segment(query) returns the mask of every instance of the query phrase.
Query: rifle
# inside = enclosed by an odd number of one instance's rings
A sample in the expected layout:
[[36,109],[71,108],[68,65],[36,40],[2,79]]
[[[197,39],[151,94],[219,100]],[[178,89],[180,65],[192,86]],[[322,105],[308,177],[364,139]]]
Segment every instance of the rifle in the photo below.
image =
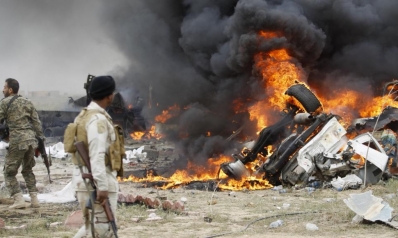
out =
[[49,180],[50,183],[52,183],[52,181],[50,175],[50,170],[49,168],[52,164],[51,155],[50,153],[50,158],[48,158],[45,148],[44,141],[42,138],[38,137],[35,138],[38,140],[38,148],[37,148],[43,159],[45,165],[47,169]]
[[0,125],[0,140],[4,140],[7,141],[9,137],[9,129],[7,125],[2,123]]
[[[90,180],[90,183],[94,190],[86,204],[86,208],[93,210],[94,206],[94,202],[96,199],[96,186],[93,179],[91,169],[91,165],[89,159],[89,155],[83,142],[79,140],[79,142],[74,143],[75,147],[86,167],[87,167],[88,173],[83,173],[81,168],[81,172],[83,180],[88,179]],[[115,220],[110,204],[109,199],[106,199],[106,201],[104,205],[102,205],[108,220],[108,221],[112,228],[115,237],[118,238],[117,232],[117,228]],[[91,219],[92,227],[92,233],[93,231],[93,219]],[[92,214],[94,214],[94,211],[92,211]],[[86,186],[88,190],[88,186],[86,185]],[[88,192],[90,192],[89,189]]]

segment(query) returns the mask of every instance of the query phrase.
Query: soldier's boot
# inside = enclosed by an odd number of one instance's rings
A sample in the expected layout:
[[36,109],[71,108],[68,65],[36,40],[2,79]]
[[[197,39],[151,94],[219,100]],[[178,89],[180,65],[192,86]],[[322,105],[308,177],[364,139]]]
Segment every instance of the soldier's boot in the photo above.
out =
[[30,207],[33,208],[38,208],[40,207],[38,198],[37,197],[37,192],[30,192],[31,203]]
[[24,199],[22,195],[22,193],[18,193],[13,195],[14,200],[14,204],[9,207],[11,209],[15,209],[26,208],[25,200]]

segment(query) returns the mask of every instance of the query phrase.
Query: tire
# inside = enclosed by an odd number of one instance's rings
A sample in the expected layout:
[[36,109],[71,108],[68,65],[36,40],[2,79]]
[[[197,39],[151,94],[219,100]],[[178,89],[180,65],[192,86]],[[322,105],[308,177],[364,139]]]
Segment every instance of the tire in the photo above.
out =
[[322,106],[319,100],[307,87],[302,84],[295,84],[287,89],[286,94],[295,98],[301,103],[305,110],[309,113],[315,112],[316,110]]

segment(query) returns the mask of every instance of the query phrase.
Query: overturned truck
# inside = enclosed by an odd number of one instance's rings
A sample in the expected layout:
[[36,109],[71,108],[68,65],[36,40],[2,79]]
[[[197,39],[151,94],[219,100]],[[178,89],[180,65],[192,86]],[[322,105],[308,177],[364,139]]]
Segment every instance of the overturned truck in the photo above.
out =
[[[38,110],[37,112],[42,123],[44,135],[47,137],[62,137],[66,127],[69,123],[73,122],[75,117],[78,115],[81,109],[89,104],[91,100],[89,93],[89,89],[92,79],[96,76],[88,75],[86,83],[84,83],[84,88],[86,91],[86,96],[80,98],[76,100],[70,97],[69,103],[74,105],[75,110],[64,111],[60,110],[61,111]],[[147,123],[145,119],[141,114],[143,107],[143,100],[138,97],[129,105],[127,105],[121,94],[116,91],[113,102],[107,109],[115,124],[121,125],[124,129],[125,137],[128,137],[133,131],[145,131],[147,128]]]
[[[235,161],[221,164],[221,170],[230,177],[236,179],[251,175],[262,175],[264,179],[269,180],[271,184],[276,185],[280,184],[305,186],[314,181],[320,181],[330,183],[334,178],[355,174],[359,181],[356,185],[364,183],[376,184],[382,177],[389,177],[388,162],[392,159],[393,165],[397,163],[396,153],[389,153],[393,148],[396,152],[397,146],[395,135],[389,125],[398,118],[398,108],[387,107],[379,117],[357,120],[346,130],[339,121],[339,116],[323,112],[320,101],[305,85],[297,83],[289,88],[285,93],[293,97],[302,105],[302,109],[292,104],[288,104],[283,117],[279,122],[263,129],[252,147],[243,149],[239,154],[234,154]],[[257,161],[265,161],[261,163],[257,162],[256,171],[252,172],[244,166]],[[268,151],[268,146],[272,146],[272,151]],[[377,131],[370,134],[373,130]],[[376,122],[380,117],[380,121]]]

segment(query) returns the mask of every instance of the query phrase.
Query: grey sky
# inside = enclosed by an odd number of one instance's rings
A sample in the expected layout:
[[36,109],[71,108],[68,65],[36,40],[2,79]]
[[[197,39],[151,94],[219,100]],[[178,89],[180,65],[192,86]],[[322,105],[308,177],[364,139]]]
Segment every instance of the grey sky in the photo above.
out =
[[63,1],[59,0],[0,0],[0,30],[1,34],[0,41],[0,81],[10,77],[17,79],[20,83],[20,91],[49,90],[55,90],[74,94],[79,93],[84,94],[83,84],[88,74],[105,74],[118,67],[125,67],[125,58],[108,38],[102,29],[99,14],[101,8],[100,1],[92,0],[86,0],[82,1],[74,0]]

